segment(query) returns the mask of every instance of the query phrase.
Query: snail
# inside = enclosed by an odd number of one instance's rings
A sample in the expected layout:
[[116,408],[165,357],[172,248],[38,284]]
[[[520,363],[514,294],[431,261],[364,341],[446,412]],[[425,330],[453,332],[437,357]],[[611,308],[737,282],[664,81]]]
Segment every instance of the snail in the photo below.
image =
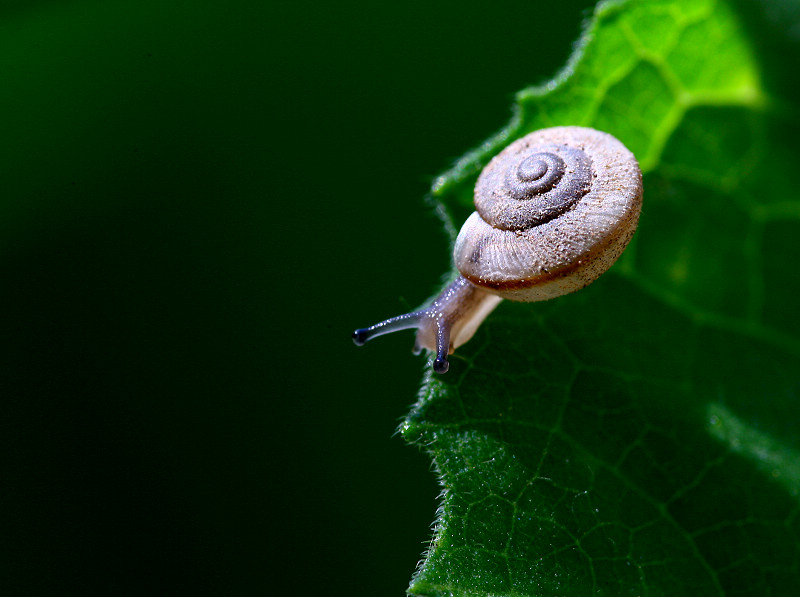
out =
[[455,240],[454,261],[460,275],[426,308],[391,318],[367,328],[358,329],[351,335],[358,346],[377,336],[404,329],[417,328],[415,354],[425,348],[434,352],[433,370],[440,374],[449,370],[448,355],[471,338],[480,324],[503,299],[528,302],[546,300],[576,291],[588,285],[609,269],[627,246],[637,227],[643,192],[640,168],[633,154],[617,139],[606,133],[584,127],[554,127],[533,132],[513,142],[490,161],[479,176],[474,193],[475,210],[466,221]]

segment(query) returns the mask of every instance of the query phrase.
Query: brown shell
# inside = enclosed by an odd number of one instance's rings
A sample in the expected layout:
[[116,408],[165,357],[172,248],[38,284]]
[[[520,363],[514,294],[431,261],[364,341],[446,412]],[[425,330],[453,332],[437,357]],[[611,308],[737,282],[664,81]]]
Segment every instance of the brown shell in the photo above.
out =
[[613,264],[627,245],[637,226],[642,200],[641,172],[635,157],[613,136],[593,129],[578,127],[555,127],[534,132],[512,143],[492,160],[481,173],[475,188],[476,212],[469,217],[457,237],[454,254],[456,265],[462,275],[476,285],[510,300],[529,301],[545,300],[577,290],[591,283]]

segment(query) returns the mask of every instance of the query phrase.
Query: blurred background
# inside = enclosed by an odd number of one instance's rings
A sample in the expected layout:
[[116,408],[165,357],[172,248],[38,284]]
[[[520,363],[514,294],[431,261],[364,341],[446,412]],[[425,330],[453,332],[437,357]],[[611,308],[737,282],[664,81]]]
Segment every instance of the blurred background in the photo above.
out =
[[429,536],[439,494],[428,457],[393,434],[416,394],[424,360],[411,355],[411,331],[356,349],[348,338],[351,330],[415,307],[437,290],[450,262],[446,235],[424,198],[433,177],[508,121],[514,91],[549,78],[565,63],[591,2],[423,1],[308,3],[295,1],[7,0],[0,5],[0,261],[4,290],[0,296],[0,592],[4,595],[209,594],[402,595]]

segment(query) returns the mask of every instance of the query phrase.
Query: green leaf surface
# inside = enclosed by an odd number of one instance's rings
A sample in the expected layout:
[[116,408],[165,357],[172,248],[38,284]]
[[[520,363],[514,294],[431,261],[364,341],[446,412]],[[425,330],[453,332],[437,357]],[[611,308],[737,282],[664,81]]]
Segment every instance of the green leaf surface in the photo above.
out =
[[722,1],[607,2],[598,8],[569,64],[551,84],[519,93],[512,123],[436,181],[433,192],[451,232],[472,210],[472,187],[482,166],[509,141],[539,128],[561,125],[591,126],[612,133],[637,155],[644,173],[645,199],[639,230],[631,246],[610,273],[584,291],[542,304],[502,304],[470,342],[453,355],[448,375],[426,374],[419,400],[401,428],[405,438],[430,452],[444,490],[433,541],[408,590],[414,595],[787,595],[800,586],[800,312],[796,307],[800,278],[795,262],[800,253],[800,203],[794,177],[800,157],[795,106],[762,81],[765,62],[737,8]]

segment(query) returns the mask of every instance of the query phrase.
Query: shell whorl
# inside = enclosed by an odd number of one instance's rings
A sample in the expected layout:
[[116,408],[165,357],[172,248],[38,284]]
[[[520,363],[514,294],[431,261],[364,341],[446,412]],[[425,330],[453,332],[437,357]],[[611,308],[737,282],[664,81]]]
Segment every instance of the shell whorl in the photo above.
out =
[[609,134],[582,127],[557,127],[534,132],[514,142],[494,158],[481,173],[475,188],[476,211],[467,221],[456,239],[455,262],[462,275],[476,285],[509,299],[531,301],[549,299],[584,287],[609,268],[625,248],[637,225],[642,195],[641,173],[635,158],[620,142]]
[[569,209],[589,190],[591,182],[591,161],[588,155],[579,148],[553,144],[543,144],[531,152],[526,152],[493,171],[481,179],[476,191],[475,202],[478,213],[494,227],[509,230],[522,230],[541,224],[562,214]]

